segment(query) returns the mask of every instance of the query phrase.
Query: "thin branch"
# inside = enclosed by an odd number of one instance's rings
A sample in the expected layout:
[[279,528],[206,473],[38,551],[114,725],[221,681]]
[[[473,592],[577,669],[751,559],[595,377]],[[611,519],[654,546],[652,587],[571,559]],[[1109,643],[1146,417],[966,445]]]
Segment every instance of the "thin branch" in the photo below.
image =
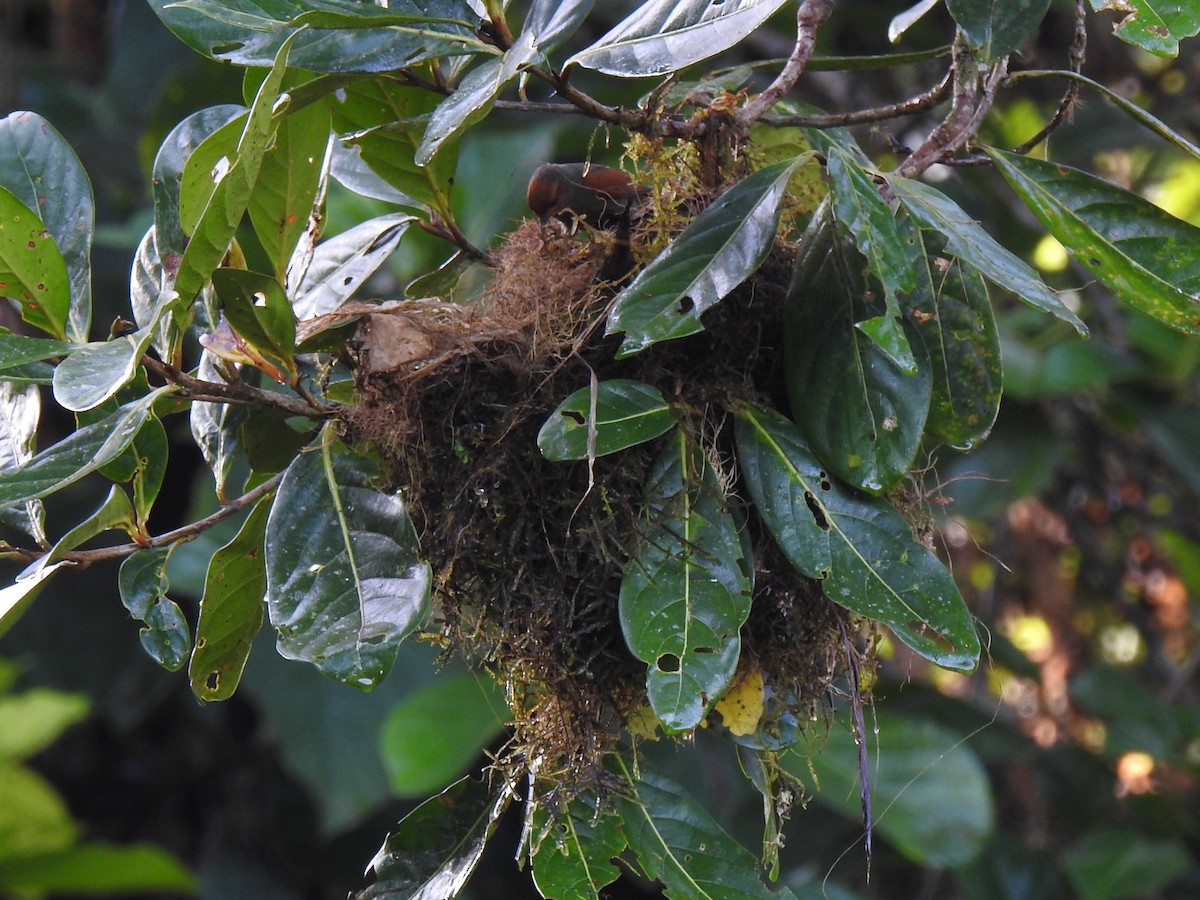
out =
[[822,114],[768,115],[761,116],[762,123],[778,127],[789,126],[823,128],[844,127],[912,115],[927,110],[943,99],[951,86],[953,70],[949,69],[938,84],[927,91],[906,100],[884,106],[842,113]]
[[309,418],[327,418],[336,414],[338,407],[320,403],[314,398],[308,403],[288,395],[260,389],[239,382],[229,383],[205,381],[147,355],[141,360],[145,366],[167,381],[180,387],[187,399],[217,402],[252,404],[269,407],[291,415],[303,416]]
[[[62,561],[80,569],[97,562],[125,557],[140,550],[159,548],[178,542],[192,540],[209,528],[240,511],[253,505],[276,489],[284,476],[281,472],[207,516],[189,524],[147,539],[140,543],[129,543],[88,550],[71,550],[61,556]],[[6,548],[4,556],[30,564],[41,558],[50,550],[34,550],[26,548]]]
[[473,245],[454,221],[444,221],[440,220],[434,221],[417,220],[419,227],[429,234],[447,241],[459,247],[467,256],[492,268],[496,268],[496,262],[491,255]]
[[738,122],[746,127],[763,116],[796,84],[815,48],[817,31],[830,15],[833,7],[833,0],[803,0],[797,11],[797,37],[795,46],[784,67],[771,85],[742,108],[738,113]]
[[[1080,82],[1071,80],[1053,116],[1039,132],[1015,148],[1013,152],[1024,155],[1043,142],[1064,122],[1070,119],[1077,103],[1080,91]],[[1085,0],[1076,0],[1076,14],[1074,38],[1069,53],[1069,65],[1071,73],[1080,74],[1085,60],[1087,41],[1086,16],[1087,12]]]

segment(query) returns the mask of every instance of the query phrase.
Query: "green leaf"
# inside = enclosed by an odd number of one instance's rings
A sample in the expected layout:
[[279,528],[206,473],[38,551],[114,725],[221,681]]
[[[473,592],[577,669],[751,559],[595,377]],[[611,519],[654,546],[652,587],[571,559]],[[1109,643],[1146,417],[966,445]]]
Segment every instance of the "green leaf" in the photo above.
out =
[[284,283],[294,250],[307,229],[319,191],[331,126],[330,106],[323,100],[287,114],[280,124],[273,144],[265,154],[258,178],[248,204],[248,211],[257,236],[270,261],[277,280]]
[[1049,8],[1050,0],[947,0],[947,7],[971,46],[978,51],[982,62],[990,64],[1017,50],[1037,29]]
[[235,157],[211,173],[212,189],[181,259],[176,279],[176,288],[183,303],[190,303],[204,286],[225,255],[245,211],[261,168],[263,158],[279,124],[275,110],[286,69],[292,38],[288,38],[280,48],[270,71],[263,82],[248,114],[236,148]]
[[524,24],[519,42],[528,39],[540,54],[558,45],[573,35],[584,21],[594,5],[594,0],[567,0],[563,2],[556,0],[534,0]]
[[301,454],[288,469],[273,504],[267,528],[266,550],[269,616],[278,633],[278,650],[283,657],[312,663],[330,677],[368,689],[379,683],[393,665],[400,641],[419,625],[429,608],[430,567],[419,560],[415,530],[400,496],[380,492],[370,484],[374,473],[367,461],[344,450],[327,428],[317,449]]
[[48,578],[65,564],[44,565],[40,559],[18,575],[12,584],[0,589],[0,638],[6,633],[32,603],[40,592]]
[[25,759],[41,751],[54,742],[63,731],[86,718],[89,711],[89,702],[86,695],[36,688],[17,695],[0,696],[0,764]]
[[1115,11],[1125,15],[1115,27],[1116,36],[1151,53],[1166,57],[1177,56],[1179,41],[1200,33],[1200,7],[1190,0],[1124,0],[1119,4],[1109,0],[1090,0],[1092,9],[1096,11]]
[[1181,840],[1146,836],[1141,832],[1129,829],[1097,828],[1086,832],[1066,853],[1062,864],[1069,881],[1082,900],[1124,900],[1128,898],[1154,896],[1190,871],[1194,865],[1190,851]]
[[780,215],[782,198],[797,161],[785,161],[762,169],[730,188],[702,213],[617,296],[608,318],[605,334],[626,334],[617,356],[630,356],[661,340],[677,338],[701,331],[700,315],[724,297],[756,271],[772,247]]
[[138,534],[132,506],[125,492],[116,485],[112,485],[106,499],[92,515],[63,535],[46,557],[46,563],[51,564],[63,559],[66,553],[77,548],[92,538],[109,530],[121,530],[132,537]]
[[33,362],[65,356],[79,345],[64,341],[30,337],[0,332],[0,371]]
[[497,778],[492,788],[487,779],[481,781],[465,778],[420,805],[400,822],[371,861],[369,870],[375,873],[376,883],[353,895],[353,900],[402,900],[415,897],[427,900],[449,900],[458,896],[478,864],[486,844],[513,796],[506,780]]
[[85,345],[73,351],[56,367],[53,379],[55,401],[65,409],[77,412],[92,409],[112,397],[133,378],[151,338],[151,328],[145,328],[135,333]]
[[907,220],[903,229],[890,206],[883,199],[874,183],[843,148],[835,146],[830,149],[828,163],[834,214],[839,222],[847,227],[858,249],[869,261],[871,273],[884,285],[887,309],[884,315],[856,322],[856,326],[871,338],[890,360],[907,375],[917,373],[917,363],[902,326],[900,296],[914,294],[918,288],[914,257],[920,253],[915,228]]
[[489,59],[470,71],[450,96],[441,102],[432,113],[414,157],[415,162],[421,166],[427,165],[446,142],[454,138],[469,126],[483,119],[490,110],[495,100],[511,80],[516,77],[518,66],[526,64],[531,60],[532,54],[521,60],[512,57],[515,46],[502,57]]
[[538,844],[531,851],[533,880],[541,895],[559,900],[596,900],[601,890],[619,877],[620,871],[613,863],[613,859],[625,849],[627,843],[621,829],[621,819],[610,809],[600,806],[593,796],[575,798],[551,819],[543,803],[538,803],[532,816]]
[[643,764],[636,780],[625,770],[634,799],[619,795],[617,801],[624,832],[642,870],[648,878],[661,881],[672,900],[786,900],[795,898],[789,889],[769,890],[756,877],[758,859],[727,834],[696,799],[681,786]]
[[[36,385],[22,385],[0,379],[0,472],[9,471],[29,461],[34,455],[41,408],[39,391]],[[25,532],[43,546],[48,544],[44,530],[44,509],[41,501],[32,500],[7,511],[0,509],[0,516],[5,517],[5,522]]]
[[125,452],[151,414],[153,405],[174,388],[168,387],[159,388],[143,397],[122,406],[101,420],[80,428],[59,443],[43,451],[24,464],[0,475],[0,507],[31,499],[45,497],[108,464]]
[[977,269],[958,258],[937,256],[932,259],[934,288],[931,301],[914,306],[912,317],[929,353],[933,378],[932,399],[925,433],[958,449],[966,450],[983,440],[990,432],[999,410],[1003,382],[999,334],[986,285]]
[[176,671],[185,664],[192,649],[190,628],[178,605],[165,595],[169,585],[165,572],[166,566],[174,545],[154,549],[138,551],[126,558],[119,570],[118,583],[123,603],[134,618],[143,621],[145,625],[140,632],[140,640],[145,651],[158,663],[170,671]]
[[550,416],[540,430],[537,441],[543,456],[552,461],[576,460],[604,456],[650,440],[663,434],[675,423],[675,416],[658,389],[644,383],[625,379],[612,379],[576,391],[566,398]]
[[253,641],[263,624],[266,577],[263,545],[270,501],[264,499],[253,508],[236,536],[213,554],[208,567],[196,631],[196,638],[188,669],[189,682],[196,697],[202,701],[226,700],[233,695],[241,678]]
[[1200,335],[1200,230],[1128,191],[1073,168],[992,149],[987,152],[1015,190],[1047,229],[1091,272],[1121,300],[1180,331]]
[[612,75],[637,77],[668,74],[717,54],[735,45],[761,25],[784,4],[784,0],[683,0],[653,0],[643,4],[594,44],[570,57],[564,65],[564,70],[576,64]]
[[49,230],[33,211],[5,188],[0,187],[0,299],[8,298],[19,303],[22,318],[27,322],[59,338],[67,337],[67,321],[70,314],[70,286],[66,264]]
[[65,804],[54,788],[39,775],[24,766],[9,763],[0,765],[0,797],[4,797],[4,803],[0,804],[0,885],[8,886],[1,876],[6,868],[24,857],[65,849],[76,841],[78,830]]
[[[458,779],[491,740],[501,733],[510,717],[502,692],[485,674],[461,673],[442,676],[409,694],[389,714],[380,734],[381,755],[393,791],[399,796],[424,797]],[[447,716],[447,710],[454,710],[453,716]]]
[[648,478],[640,546],[626,569],[619,593],[619,616],[625,639],[633,655],[648,664],[647,689],[651,706],[666,729],[677,732],[696,727],[728,687],[736,670],[740,649],[740,629],[750,611],[752,582],[736,523],[729,510],[720,478],[700,449],[693,445],[682,431],[677,431],[652,467]]
[[[920,446],[929,409],[932,383],[927,351],[910,322],[902,323],[917,366],[916,374],[908,374],[855,324],[884,312],[877,281],[870,280],[866,260],[838,234],[832,222],[818,212],[803,239],[788,295],[785,321],[786,381],[793,414],[818,456],[842,479],[869,493],[880,494],[903,478],[913,463]],[[914,275],[921,275],[913,301],[932,295],[927,269],[909,263]]]
[[[876,710],[873,714],[875,728],[868,733],[872,806],[876,813],[875,827],[905,856],[923,866],[937,869],[961,866],[973,860],[986,846],[995,826],[995,810],[988,775],[976,753],[954,733],[928,720]],[[807,753],[801,745],[780,758],[785,767],[802,780],[816,776],[821,802],[861,822],[859,748],[849,727],[836,725],[827,734],[809,735]]]
[[936,231],[945,239],[947,252],[968,262],[995,284],[1013,292],[1023,301],[1072,324],[1081,335],[1087,335],[1087,327],[1078,316],[1065,306],[1029,266],[999,244],[975,221],[951,199],[935,189],[920,182],[897,176],[889,179],[889,183],[900,202],[921,227]]
[[295,375],[295,360],[296,322],[292,307],[282,287],[273,277],[241,269],[219,268],[212,273],[212,283],[221,304],[223,312],[230,325],[244,341],[259,353],[281,363],[290,374]]
[[94,204],[91,184],[80,161],[66,140],[40,115],[30,112],[14,112],[0,120],[0,187],[6,188],[43,222],[64,260],[69,282],[69,311],[66,317],[66,336],[77,341],[87,341],[91,312],[91,246],[94,228]]
[[293,66],[316,72],[385,72],[404,68],[436,57],[479,51],[484,45],[473,33],[479,17],[461,0],[394,0],[385,8],[349,0],[177,0],[150,0],[150,5],[169,28],[199,52],[241,66],[270,66],[284,40],[295,39]]
[[293,309],[297,318],[303,320],[334,311],[365,283],[368,277],[379,268],[396,248],[415,217],[402,213],[388,213],[365,221],[317,245],[310,263],[299,275],[299,283],[289,293],[293,298]]
[[334,105],[334,127],[346,143],[359,148],[362,161],[389,184],[424,206],[444,212],[450,210],[450,189],[457,161],[455,145],[446,147],[426,166],[418,166],[414,160],[428,123],[428,116],[438,105],[437,95],[423,89],[399,85],[392,79],[355,82],[343,89],[341,102]]
[[738,411],[736,425],[738,458],[746,488],[781,550],[800,572],[821,582],[828,598],[857,614],[884,622],[908,647],[938,665],[963,672],[975,668],[981,650],[970,613],[948,572],[928,548],[914,540],[909,525],[887,501],[858,493],[832,479],[807,447],[794,425],[775,412],[745,407]]
[[[189,412],[189,422],[192,437],[214,475],[216,493],[221,502],[225,503],[226,483],[241,453],[239,431],[249,414],[247,409],[240,405],[203,401],[194,401]],[[203,350],[196,373],[198,378],[219,383],[224,380],[218,367],[219,357],[207,350]]]
[[62,895],[177,893],[191,893],[197,890],[196,880],[181,862],[162,849],[148,844],[117,845],[100,842],[90,842],[54,852],[27,856],[0,864],[0,884],[23,895],[38,896],[47,894]]

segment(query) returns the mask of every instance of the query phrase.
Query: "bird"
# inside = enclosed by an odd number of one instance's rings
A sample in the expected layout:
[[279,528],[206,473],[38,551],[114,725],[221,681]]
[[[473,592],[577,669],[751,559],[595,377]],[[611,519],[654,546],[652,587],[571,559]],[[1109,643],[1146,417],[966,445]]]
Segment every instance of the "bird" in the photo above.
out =
[[621,170],[605,166],[582,163],[547,163],[538,167],[530,179],[527,194],[528,206],[544,226],[553,217],[568,223],[577,220],[600,230],[628,229],[633,205],[646,194],[646,188],[634,183],[630,176]]

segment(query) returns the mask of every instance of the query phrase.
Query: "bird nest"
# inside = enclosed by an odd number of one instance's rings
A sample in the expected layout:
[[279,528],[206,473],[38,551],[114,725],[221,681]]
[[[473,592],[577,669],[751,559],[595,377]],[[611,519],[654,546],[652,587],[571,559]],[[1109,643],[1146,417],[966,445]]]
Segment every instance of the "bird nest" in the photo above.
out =
[[[645,476],[658,449],[653,443],[583,463],[545,461],[537,448],[537,432],[563,398],[596,378],[635,378],[655,385],[685,414],[712,461],[733,459],[724,412],[736,398],[769,396],[782,403],[780,315],[791,266],[783,251],[706,317],[707,332],[622,360],[613,359],[617,342],[602,333],[614,288],[596,279],[610,251],[602,234],[585,241],[527,222],[497,250],[494,277],[478,303],[468,307],[418,300],[398,303],[365,319],[357,359],[358,404],[344,419],[347,439],[374,446],[387,462],[393,484],[404,491],[420,534],[422,552],[434,567],[434,624],[439,641],[490,672],[507,689],[515,731],[507,759],[523,766],[537,760],[538,774],[570,795],[603,783],[603,758],[644,721],[646,666],[628,653],[618,620],[618,594],[625,566],[637,550]],[[743,629],[743,666],[761,671],[777,699],[760,728],[770,731],[785,716],[809,720],[826,695],[845,657],[845,613],[825,598],[818,584],[797,575],[750,516],[756,584],[751,616]],[[737,485],[732,466],[721,464],[730,484]]]

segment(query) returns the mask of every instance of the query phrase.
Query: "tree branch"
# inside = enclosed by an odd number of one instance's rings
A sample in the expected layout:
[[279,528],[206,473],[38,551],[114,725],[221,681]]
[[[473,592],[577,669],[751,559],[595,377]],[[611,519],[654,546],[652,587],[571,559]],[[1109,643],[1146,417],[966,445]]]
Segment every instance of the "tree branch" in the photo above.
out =
[[760,120],[765,124],[778,127],[794,126],[799,127],[829,128],[850,126],[916,114],[930,108],[942,99],[950,88],[953,70],[949,69],[938,84],[927,91],[906,100],[883,106],[843,113],[822,114],[764,115]]
[[784,67],[771,85],[742,108],[737,116],[740,125],[747,126],[764,115],[796,84],[815,48],[817,30],[830,16],[833,6],[832,0],[803,0],[797,11],[797,37],[795,46]]
[[213,402],[252,404],[269,407],[288,414],[312,418],[327,418],[336,414],[338,407],[334,405],[322,404],[310,395],[310,402],[306,402],[288,395],[260,389],[239,382],[227,383],[205,381],[197,378],[173,366],[147,355],[141,360],[145,366],[168,382],[179,386],[187,399]]

